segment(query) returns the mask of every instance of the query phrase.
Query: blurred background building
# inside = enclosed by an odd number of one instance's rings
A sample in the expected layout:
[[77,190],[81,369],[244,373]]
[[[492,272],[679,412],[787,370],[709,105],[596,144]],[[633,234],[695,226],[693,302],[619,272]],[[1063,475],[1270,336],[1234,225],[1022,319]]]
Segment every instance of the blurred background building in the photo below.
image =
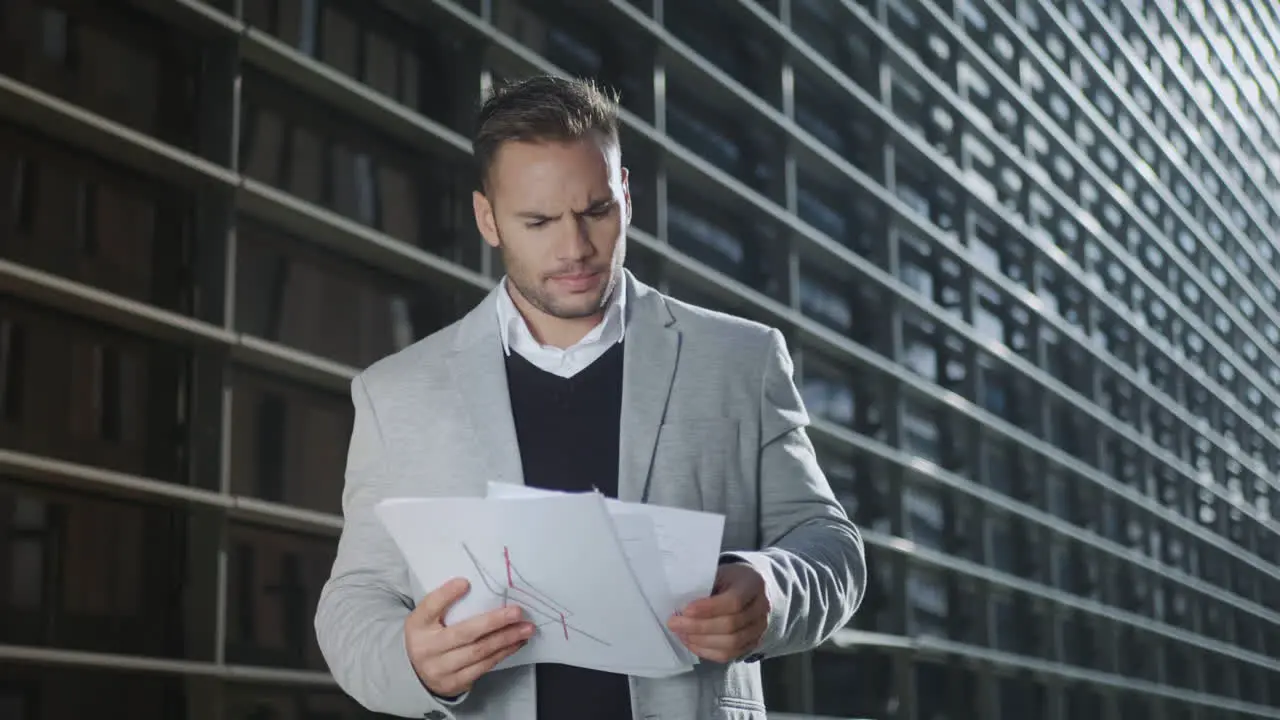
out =
[[812,433],[833,486],[865,533],[874,583],[857,620],[820,651],[765,663],[769,707],[783,713],[904,720],[1214,720],[1280,717],[1280,306],[1279,11],[1264,0],[218,0],[0,0],[0,719],[343,720],[365,716],[333,686],[314,640],[311,615],[334,553],[350,410],[346,384],[356,370],[459,318],[502,273],[474,230],[469,198],[469,118],[483,90],[501,79],[550,70],[593,76],[621,91],[636,213],[628,263],[641,278],[677,296],[784,328],[815,423]]

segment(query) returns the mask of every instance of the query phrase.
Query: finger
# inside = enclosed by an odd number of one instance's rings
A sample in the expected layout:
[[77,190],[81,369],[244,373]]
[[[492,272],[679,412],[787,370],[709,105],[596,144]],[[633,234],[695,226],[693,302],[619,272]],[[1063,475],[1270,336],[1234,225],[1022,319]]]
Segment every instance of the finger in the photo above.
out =
[[486,637],[520,622],[523,618],[523,611],[521,607],[513,605],[487,612],[468,619],[445,628],[439,633],[441,645],[437,648],[441,652],[473,644]]
[[[694,639],[702,637],[729,636],[750,625],[754,620],[754,616],[749,613],[739,613],[734,615],[725,616],[704,620],[692,620],[681,618],[673,619],[672,630],[678,634]],[[675,620],[685,620],[681,623],[676,623]]]
[[454,678],[459,687],[469,688],[482,676],[491,670],[500,662],[521,649],[527,644],[527,639],[512,645],[504,647],[483,658],[479,661],[463,668],[456,673]]
[[700,658],[713,662],[722,663],[728,663],[738,657],[729,651],[696,645],[685,645],[691,652]]
[[729,662],[745,655],[757,644],[765,629],[765,622],[756,622],[731,635],[719,636],[708,636],[696,638],[682,638],[682,641],[689,650],[700,657],[717,662]]
[[768,617],[762,614],[744,616],[744,622],[734,631],[726,633],[693,635],[681,633],[677,635],[685,645],[720,650],[732,650],[742,647],[749,647],[757,643],[767,628]]
[[752,622],[733,632],[724,634],[690,635],[683,636],[683,640],[686,644],[711,649],[729,651],[735,651],[750,645],[754,639],[758,638],[763,629],[762,624],[757,622]]
[[534,627],[532,623],[523,622],[498,630],[467,644],[456,647],[441,654],[438,667],[441,673],[452,675],[463,672],[471,666],[485,663],[493,656],[522,645],[533,635]]
[[469,589],[469,582],[464,578],[454,578],[427,594],[410,615],[415,621],[419,620],[426,623],[434,623],[440,621],[449,607],[464,595]]
[[755,616],[760,613],[763,598],[756,596],[747,603],[741,611],[725,615],[701,617],[684,615],[672,617],[667,624],[671,630],[679,634],[694,635],[713,635],[730,634],[751,623]]
[[742,611],[751,600],[735,589],[730,589],[724,592],[696,600],[688,604],[681,613],[682,616],[693,618],[707,618],[734,614]]

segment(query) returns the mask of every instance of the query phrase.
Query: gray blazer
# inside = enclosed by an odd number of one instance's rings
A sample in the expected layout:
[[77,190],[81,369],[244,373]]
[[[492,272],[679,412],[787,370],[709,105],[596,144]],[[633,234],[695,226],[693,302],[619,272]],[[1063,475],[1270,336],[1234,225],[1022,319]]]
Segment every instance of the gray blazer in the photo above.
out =
[[[813,649],[848,622],[865,593],[866,571],[862,538],[831,492],[805,431],[809,419],[792,377],[793,366],[782,335],[775,329],[680,302],[642,284],[628,273],[622,286],[628,291],[619,477],[620,499],[722,513],[726,518],[722,549],[744,558],[764,575],[772,608],[759,654],[775,656]],[[511,416],[495,304],[501,285],[464,318],[368,368],[351,382],[355,418],[348,454],[343,502],[345,521],[332,573],[321,594],[315,620],[319,645],[339,686],[367,709],[399,716],[447,720],[528,720],[535,716],[534,673],[529,665],[488,673],[459,704],[440,703],[423,687],[407,659],[402,622],[421,595],[398,551],[373,514],[374,504],[389,496],[483,495],[488,479],[522,484],[522,470]],[[632,702],[635,720],[758,720],[766,716],[758,662],[703,663],[690,672],[666,679],[631,678]]]

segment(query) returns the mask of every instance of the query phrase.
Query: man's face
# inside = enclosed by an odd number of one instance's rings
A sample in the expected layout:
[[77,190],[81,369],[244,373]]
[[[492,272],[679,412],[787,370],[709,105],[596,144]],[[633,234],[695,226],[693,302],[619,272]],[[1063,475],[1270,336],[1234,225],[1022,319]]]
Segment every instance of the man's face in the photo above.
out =
[[616,144],[594,136],[568,143],[505,143],[497,153],[490,171],[487,194],[475,192],[473,203],[478,226],[487,243],[501,250],[510,285],[536,310],[559,319],[583,319],[599,314],[614,290],[625,258],[625,234],[632,215],[626,170],[620,165],[620,151]]

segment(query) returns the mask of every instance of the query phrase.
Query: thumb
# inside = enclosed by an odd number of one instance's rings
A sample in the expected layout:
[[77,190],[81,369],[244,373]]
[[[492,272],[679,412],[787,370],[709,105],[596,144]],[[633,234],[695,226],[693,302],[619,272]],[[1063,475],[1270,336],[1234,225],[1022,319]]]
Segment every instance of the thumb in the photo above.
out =
[[435,623],[440,622],[450,606],[466,594],[470,586],[469,581],[464,578],[454,578],[426,595],[415,610],[414,614],[419,615],[420,619],[428,623]]

